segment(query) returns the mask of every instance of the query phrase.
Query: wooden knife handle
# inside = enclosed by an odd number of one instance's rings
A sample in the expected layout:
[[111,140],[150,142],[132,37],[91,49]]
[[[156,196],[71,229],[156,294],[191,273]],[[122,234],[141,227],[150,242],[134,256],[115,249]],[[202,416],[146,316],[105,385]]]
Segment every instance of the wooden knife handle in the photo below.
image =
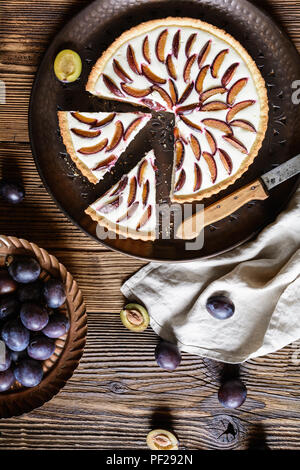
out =
[[259,179],[248,185],[245,186],[204,209],[204,227],[201,223],[202,214],[195,213],[193,216],[185,220],[179,227],[177,231],[177,237],[188,240],[196,238],[203,228],[220,220],[230,215],[247,203],[254,200],[266,200],[269,196],[262,183]]

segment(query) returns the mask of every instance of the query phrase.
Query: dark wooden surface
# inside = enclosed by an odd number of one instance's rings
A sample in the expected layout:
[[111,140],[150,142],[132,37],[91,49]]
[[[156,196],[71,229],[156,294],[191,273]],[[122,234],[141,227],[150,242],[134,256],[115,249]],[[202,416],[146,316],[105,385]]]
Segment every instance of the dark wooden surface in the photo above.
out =
[[[0,79],[5,82],[7,94],[6,105],[0,105],[0,175],[21,173],[28,195],[23,205],[12,210],[0,202],[0,233],[22,237],[37,243],[58,257],[77,279],[85,297],[88,311],[88,333],[86,349],[78,370],[62,391],[43,407],[19,418],[0,420],[0,449],[145,449],[145,438],[150,429],[158,425],[174,429],[184,447],[190,449],[249,448],[300,449],[299,425],[300,421],[300,372],[297,353],[300,343],[291,345],[269,356],[247,362],[240,371],[248,389],[248,398],[241,410],[231,412],[222,408],[217,402],[218,368],[210,362],[185,354],[180,368],[172,374],[160,370],[152,357],[157,339],[150,328],[143,334],[130,333],[121,326],[118,313],[124,302],[119,290],[123,281],[142,266],[143,262],[106,250],[71,224],[55,205],[41,183],[31,155],[27,129],[27,112],[31,87],[39,61],[51,39],[67,20],[87,4],[90,0],[2,0],[0,7]],[[257,0],[257,4],[265,8],[288,33],[300,52],[300,0]],[[229,422],[236,435],[228,434],[230,444],[222,435]]]

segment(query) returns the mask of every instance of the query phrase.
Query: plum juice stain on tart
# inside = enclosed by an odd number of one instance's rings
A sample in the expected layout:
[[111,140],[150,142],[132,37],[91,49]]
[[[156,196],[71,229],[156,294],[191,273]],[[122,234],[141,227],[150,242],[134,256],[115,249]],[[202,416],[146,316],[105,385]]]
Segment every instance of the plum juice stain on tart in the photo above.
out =
[[[267,129],[269,108],[265,83],[255,63],[240,43],[224,31],[200,20],[188,18],[167,18],[143,23],[125,32],[103,53],[94,66],[88,79],[86,90],[99,97],[146,107],[155,111],[165,111],[175,114],[174,141],[174,155],[170,196],[171,200],[180,203],[203,199],[217,193],[232,184],[245,173],[259,152]],[[71,157],[82,172],[91,182],[96,183],[110,170],[129,143],[151,118],[151,114],[135,113],[93,113],[59,112],[59,120],[64,142]],[[120,180],[120,188],[114,187],[85,211],[96,221],[117,233],[136,239],[155,239],[156,216],[155,211],[156,180],[153,168],[154,154],[150,152],[141,162],[141,166],[147,162],[146,178],[142,185],[138,183],[140,167],[138,166]]]
[[96,184],[116,163],[121,154],[124,152],[130,143],[143,128],[151,118],[151,114],[139,113],[118,113],[114,112],[110,113],[98,112],[94,113],[58,111],[58,116],[60,128],[64,143],[69,154],[76,165],[81,171],[92,183]]
[[128,174],[123,176],[118,183],[114,186],[85,211],[89,215],[102,226],[119,234],[125,236],[135,239],[154,240],[156,236],[156,168],[154,162],[154,153],[152,149]]

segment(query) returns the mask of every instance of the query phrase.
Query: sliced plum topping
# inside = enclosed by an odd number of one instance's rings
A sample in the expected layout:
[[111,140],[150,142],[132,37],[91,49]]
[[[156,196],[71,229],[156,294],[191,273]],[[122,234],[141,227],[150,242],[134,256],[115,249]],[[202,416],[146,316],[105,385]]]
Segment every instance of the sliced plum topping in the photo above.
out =
[[152,87],[153,91],[155,91],[159,93],[161,97],[166,103],[168,108],[170,109],[172,108],[174,103],[173,102],[170,96],[163,88],[158,85],[153,85]]
[[226,151],[222,149],[218,149],[220,157],[220,159],[225,169],[229,175],[233,172],[232,171],[233,166],[232,161],[230,157]]
[[114,155],[111,155],[106,159],[97,164],[97,166],[96,167],[91,170],[93,171],[97,171],[109,168],[110,167],[116,162],[118,158]]
[[157,40],[156,45],[156,54],[159,61],[163,63],[165,62],[165,47],[168,35],[168,31],[166,28],[165,30],[161,32]]
[[175,143],[175,156],[176,163],[175,167],[177,172],[182,167],[184,159],[185,151],[184,146],[181,140],[177,140]]
[[196,54],[194,54],[187,59],[184,69],[183,76],[184,80],[186,83],[190,82],[191,76],[191,70],[194,63],[196,59]]
[[137,180],[135,176],[133,176],[130,181],[129,186],[129,193],[127,203],[128,208],[133,204],[136,198],[137,188]]
[[199,108],[199,103],[194,103],[189,105],[183,106],[181,106],[177,107],[176,112],[178,115],[181,114],[190,114],[190,113],[198,108]]
[[182,121],[188,126],[193,129],[197,129],[195,130],[202,132],[202,127],[199,125],[195,123],[190,120],[184,115],[180,114],[179,116]]
[[117,186],[111,194],[111,196],[115,196],[120,194],[124,190],[128,183],[128,177],[126,176],[124,176],[118,184]]
[[228,124],[224,121],[217,119],[207,118],[209,119],[204,119],[202,120],[203,124],[209,127],[215,128],[227,134],[232,134],[232,130],[229,124]]
[[167,80],[157,75],[150,69],[148,65],[142,64],[141,66],[143,75],[151,82],[154,84],[165,84]]
[[179,29],[175,34],[173,39],[172,46],[172,52],[176,59],[178,58],[179,51],[180,45],[180,40],[181,32]]
[[230,122],[230,125],[234,127],[238,127],[248,131],[253,132],[255,133],[256,131],[255,127],[249,122],[245,120],[240,119],[238,120],[234,120]]
[[176,181],[174,192],[179,192],[183,187],[186,181],[186,174],[184,169],[182,169],[179,175],[177,182]]
[[115,198],[107,202],[103,205],[97,208],[97,211],[102,213],[105,214],[112,212],[114,210],[115,210],[122,204],[123,200],[122,196],[116,196]]
[[209,53],[211,49],[211,45],[212,41],[210,39],[203,47],[199,54],[198,59],[198,64],[199,68],[202,67],[206,60]]
[[143,118],[144,117],[141,117],[134,119],[128,126],[124,133],[124,141],[128,140],[128,139],[132,133],[139,125],[142,122]]
[[223,140],[224,139],[230,144],[242,153],[244,154],[248,154],[248,151],[244,144],[238,140],[238,139],[233,136],[223,136]]
[[149,87],[145,89],[139,89],[130,86],[125,83],[121,83],[121,87],[124,92],[130,96],[138,98],[141,98],[146,96],[150,94],[152,90],[151,91],[151,87]]
[[223,94],[227,92],[226,88],[222,87],[216,87],[209,89],[202,93],[201,92],[200,99],[202,103],[204,102],[211,97],[217,94]]
[[177,74],[175,66],[173,61],[172,56],[170,53],[167,57],[166,64],[167,69],[169,76],[175,80],[177,79]]
[[169,79],[169,86],[170,96],[174,104],[177,104],[178,98],[178,91],[176,85],[172,79]]
[[107,146],[106,151],[107,152],[109,152],[116,148],[120,142],[123,136],[124,132],[124,127],[122,122],[121,121],[117,121],[115,124],[115,132],[109,145]]
[[194,164],[194,174],[195,172],[194,179],[194,186],[193,190],[194,192],[199,191],[200,188],[202,183],[202,175],[201,170],[198,163],[197,165],[196,161]]
[[137,177],[138,185],[141,186],[144,180],[146,170],[148,166],[148,164],[147,160],[143,160],[140,164],[138,170]]
[[238,80],[230,89],[227,96],[227,100],[228,104],[232,105],[235,101],[237,96],[246,85],[248,81],[248,78],[245,78]]
[[135,74],[140,75],[141,73],[137,62],[136,59],[135,53],[131,45],[129,44],[127,48],[127,60],[128,64],[131,69]]
[[133,216],[137,209],[139,205],[139,202],[137,201],[132,204],[132,205],[124,215],[120,217],[117,221],[117,223],[123,222],[128,220]]
[[235,63],[230,66],[229,67],[224,74],[221,81],[222,85],[222,86],[226,87],[229,83],[233,77],[234,74],[236,70],[239,65],[239,63]]
[[85,124],[92,125],[96,123],[98,121],[94,118],[90,118],[83,115],[78,112],[71,112],[71,115],[80,122]]
[[201,156],[201,147],[199,142],[197,138],[192,134],[190,136],[190,144],[193,152],[196,159],[199,160]]
[[186,43],[185,52],[187,58],[189,58],[191,51],[197,36],[197,33],[192,33],[189,37]]
[[211,66],[211,73],[213,78],[218,78],[218,74],[221,66],[225,58],[229,51],[229,49],[225,49],[218,54],[217,55],[214,60]]
[[214,158],[211,154],[207,152],[203,152],[203,156],[206,162],[207,163],[211,178],[212,183],[214,184],[216,180],[217,176],[217,168],[216,163]]
[[108,140],[109,139],[105,138],[97,144],[93,146],[89,147],[83,147],[78,150],[79,153],[86,155],[91,155],[100,152],[107,146]]
[[207,75],[207,73],[211,66],[207,65],[203,67],[202,67],[196,79],[195,85],[196,91],[199,93],[197,94],[201,94],[203,90],[203,84],[205,79]]
[[216,155],[215,154],[217,150],[217,146],[216,141],[214,137],[211,133],[211,132],[206,129],[205,130],[205,135],[208,143],[211,150],[212,155]]
[[243,101],[236,104],[228,111],[227,116],[226,118],[227,122],[231,122],[235,115],[239,112],[254,104],[256,102],[253,100],[245,100],[247,101]]
[[148,107],[154,110],[155,111],[164,111],[165,109],[166,108],[159,103],[151,99],[145,98],[144,98],[140,100],[142,104],[143,104]]
[[143,207],[144,209],[147,205],[149,197],[150,189],[150,184],[148,179],[144,184],[142,194],[142,199]]
[[184,91],[179,99],[178,104],[183,104],[187,99],[190,95],[194,87],[194,82],[190,82],[192,83],[188,84]]
[[138,231],[147,224],[148,221],[150,220],[152,212],[152,207],[150,204],[142,216],[136,228],[136,231]]
[[102,74],[104,84],[108,89],[108,90],[116,96],[121,97],[121,98],[125,96],[113,81],[112,79],[105,74]]
[[150,52],[149,41],[148,36],[146,36],[143,42],[143,48],[142,46],[143,54],[143,55],[146,61],[150,64],[151,62]]
[[100,130],[94,131],[82,130],[84,129],[71,128],[71,132],[81,137],[88,138],[93,138],[98,137],[101,133],[101,131]]
[[127,73],[116,59],[114,59],[113,62],[113,68],[115,72],[123,82],[127,82],[129,83],[133,81],[132,79]]
[[219,101],[212,101],[210,102],[202,105],[200,109],[200,111],[206,112],[209,111],[215,111],[224,110],[228,109],[228,105],[226,103]]
[[115,112],[110,114],[100,121],[96,120],[95,121],[91,126],[93,128],[97,127],[97,128],[106,126],[107,125],[111,123],[114,119],[116,115],[116,113]]

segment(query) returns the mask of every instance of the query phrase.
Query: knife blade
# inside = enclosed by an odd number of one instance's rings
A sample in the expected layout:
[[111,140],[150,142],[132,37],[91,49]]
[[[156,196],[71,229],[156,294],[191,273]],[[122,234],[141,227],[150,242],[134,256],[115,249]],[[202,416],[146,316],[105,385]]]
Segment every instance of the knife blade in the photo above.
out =
[[182,222],[179,226],[176,232],[176,237],[179,238],[189,240],[196,238],[206,225],[210,225],[230,215],[247,203],[256,200],[266,200],[269,196],[269,191],[275,187],[300,173],[300,154],[280,165],[263,175],[258,179],[248,185],[243,187],[222,199],[204,209],[204,225],[202,211],[194,214]]

